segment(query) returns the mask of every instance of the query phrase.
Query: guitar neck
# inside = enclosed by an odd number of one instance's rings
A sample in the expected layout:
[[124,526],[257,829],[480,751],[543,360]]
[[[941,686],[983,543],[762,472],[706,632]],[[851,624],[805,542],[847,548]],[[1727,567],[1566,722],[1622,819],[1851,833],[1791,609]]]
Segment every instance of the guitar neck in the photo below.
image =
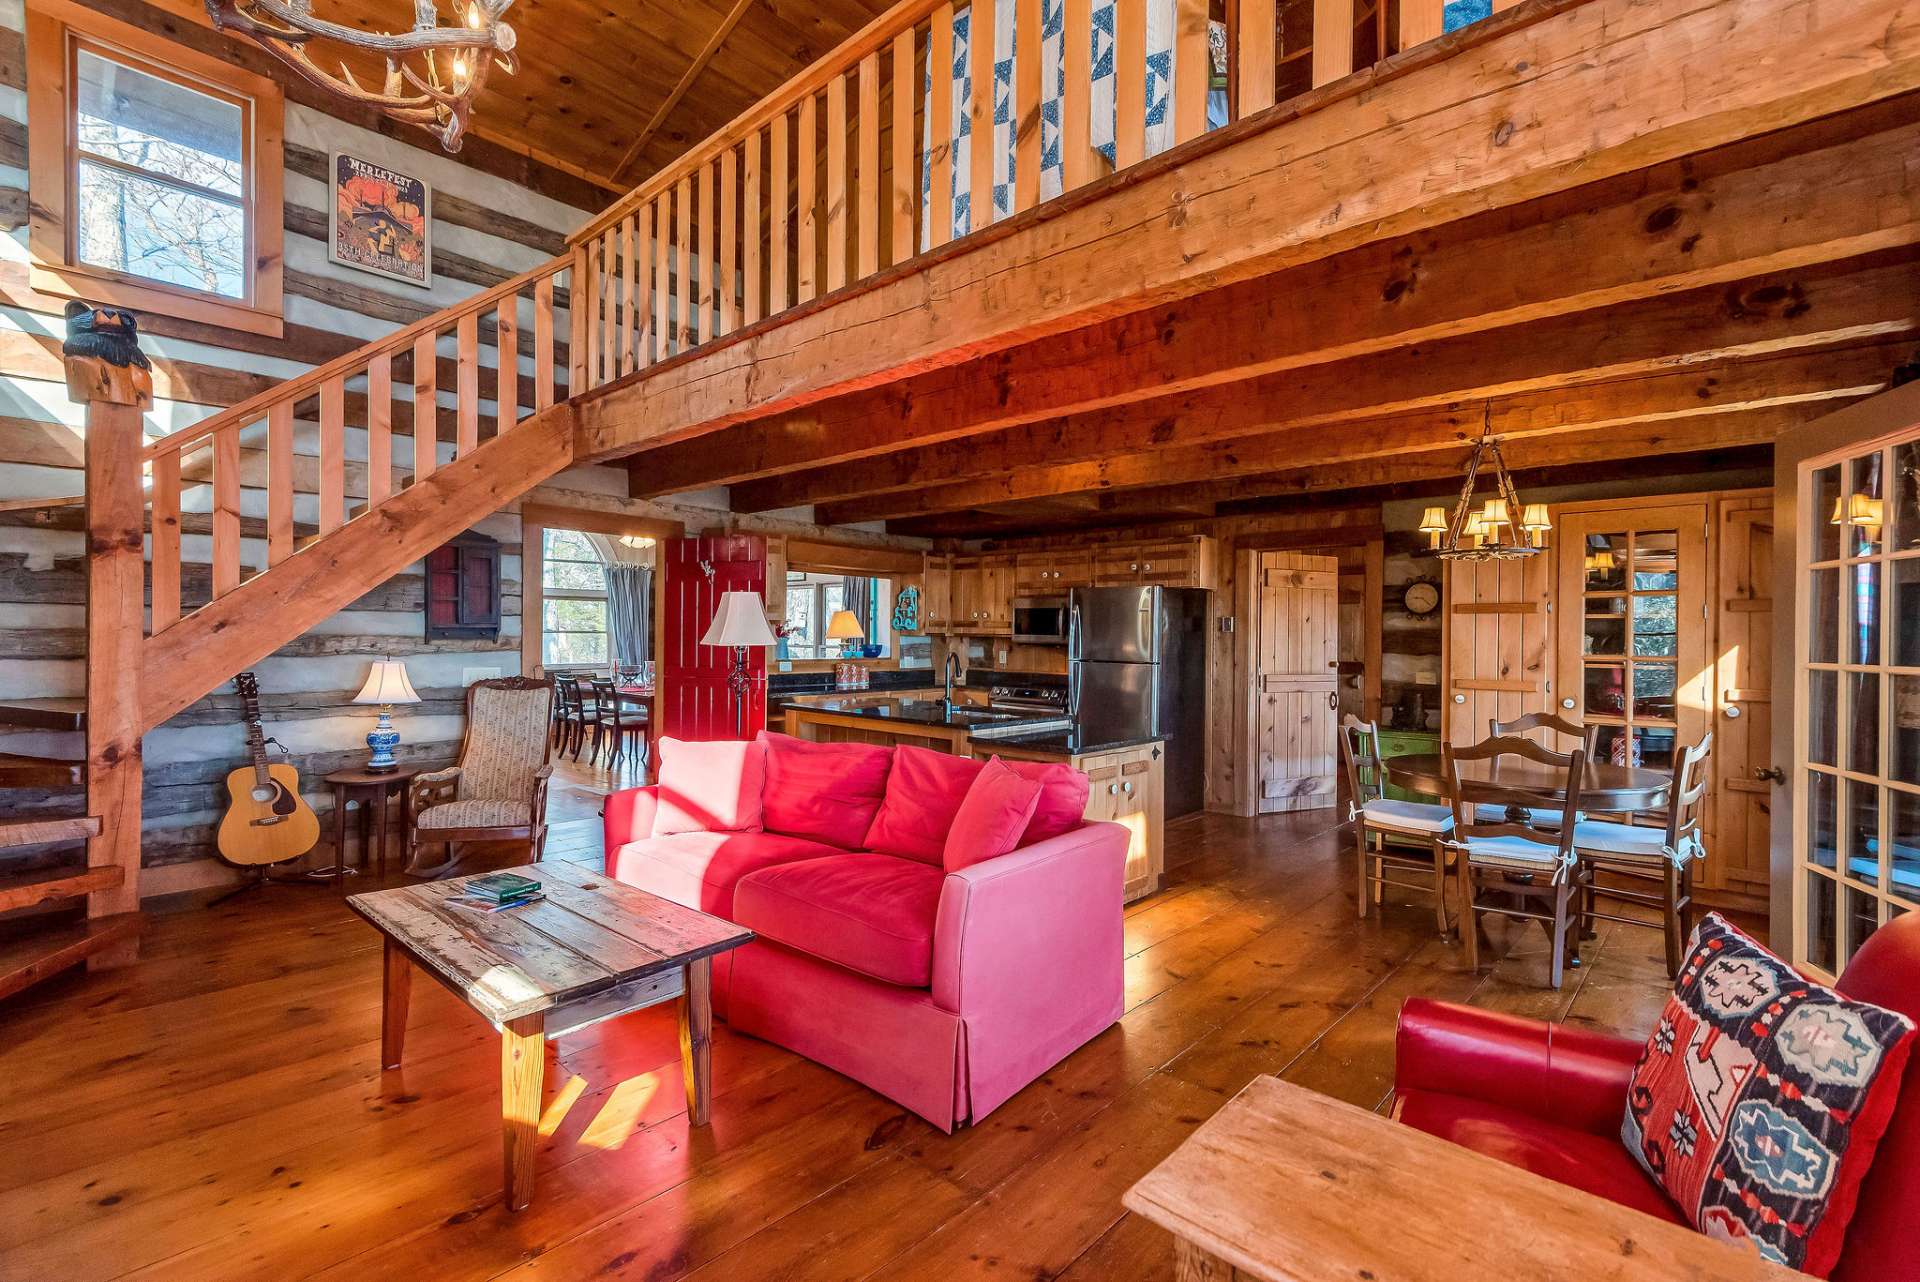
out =
[[256,689],[250,684],[242,688],[242,693],[247,731],[247,749],[257,784],[263,787],[269,783],[268,763]]

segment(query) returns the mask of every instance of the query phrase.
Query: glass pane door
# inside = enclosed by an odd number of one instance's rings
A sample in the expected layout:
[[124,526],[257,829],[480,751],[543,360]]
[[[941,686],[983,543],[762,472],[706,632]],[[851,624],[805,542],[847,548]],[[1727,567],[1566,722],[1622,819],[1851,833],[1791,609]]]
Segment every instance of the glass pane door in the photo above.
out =
[[1860,944],[1891,917],[1920,904],[1920,431],[1901,438],[1810,461],[1802,468],[1797,567],[1801,598],[1795,659],[1800,715],[1796,731],[1795,960],[1829,976],[1837,973]]
[[1597,757],[1618,764],[1670,769],[1680,746],[1696,743],[1705,733],[1711,700],[1711,661],[1707,645],[1706,527],[1710,512],[1703,503],[1567,510],[1562,522],[1560,603],[1572,616],[1560,621],[1562,678],[1558,712],[1598,728]]

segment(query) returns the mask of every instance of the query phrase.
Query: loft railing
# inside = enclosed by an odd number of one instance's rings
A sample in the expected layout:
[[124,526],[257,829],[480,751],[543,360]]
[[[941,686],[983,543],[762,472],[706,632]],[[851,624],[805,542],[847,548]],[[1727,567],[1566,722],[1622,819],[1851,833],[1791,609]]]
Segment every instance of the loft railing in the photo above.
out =
[[[1444,0],[1399,0],[1397,30],[1388,32],[1382,0],[1322,0],[1282,12],[1276,0],[1236,0],[1216,34],[1206,0],[905,0],[574,233],[568,254],[149,444],[152,634],[243,582],[243,491],[265,491],[265,569],[293,555],[303,530],[324,536],[396,494],[395,430],[411,433],[411,479],[433,472],[443,432],[460,458],[534,412],[835,291],[1200,135],[1442,33]],[[183,505],[185,495],[204,500],[209,556],[182,559]],[[365,431],[364,461],[347,459],[347,430]],[[992,77],[975,75],[981,48],[994,50]],[[361,476],[359,505],[349,500],[348,474]],[[295,450],[296,431],[318,437],[313,449]],[[208,583],[182,581],[205,563]],[[308,495],[314,518],[295,524]],[[555,337],[562,312],[570,338]]]
[[[397,490],[396,469],[416,482],[436,470],[443,435],[452,441],[454,458],[462,458],[529,415],[567,398],[569,351],[556,337],[556,315],[568,308],[572,258],[562,256],[147,445],[143,456],[150,468],[151,634],[161,633],[194,609],[235,590],[244,579],[242,490],[265,491],[265,568],[292,556],[301,531],[324,535],[386,502]],[[209,556],[182,558],[183,497],[192,495],[203,486]],[[209,566],[208,583],[189,583],[183,600],[183,567]],[[364,431],[365,450],[350,462],[346,449],[349,429]],[[296,450],[296,427],[317,437],[312,449]],[[397,432],[409,457],[393,456]],[[349,495],[349,471],[358,482]],[[440,400],[451,392],[450,411]]]
[[[1235,0],[1216,58],[1206,0],[1002,0],[957,6],[950,1],[904,0],[832,52],[615,203],[571,237],[581,302],[573,313],[574,386],[589,390],[848,285],[1199,135],[1207,129],[1258,111],[1443,32],[1443,0],[1400,0],[1393,34],[1379,0],[1315,0],[1304,31],[1271,0]],[[973,53],[994,49],[993,93]]]

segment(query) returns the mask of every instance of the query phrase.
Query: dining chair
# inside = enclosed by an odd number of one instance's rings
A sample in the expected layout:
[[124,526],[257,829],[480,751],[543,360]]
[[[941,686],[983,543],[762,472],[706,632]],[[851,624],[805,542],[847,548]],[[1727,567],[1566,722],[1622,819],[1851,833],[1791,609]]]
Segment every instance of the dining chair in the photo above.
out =
[[[1448,871],[1454,858],[1441,839],[1453,829],[1454,817],[1449,807],[1385,798],[1385,772],[1380,752],[1378,726],[1348,713],[1339,726],[1339,743],[1350,796],[1348,819],[1354,822],[1358,863],[1358,915],[1364,919],[1387,885],[1433,894],[1440,934],[1446,937],[1452,930],[1447,904]],[[1431,874],[1431,882],[1397,880],[1387,875],[1389,870]],[[1393,840],[1424,847],[1423,853],[1393,849]]]
[[[1583,866],[1575,854],[1573,833],[1587,757],[1583,747],[1562,755],[1530,739],[1500,735],[1466,747],[1441,746],[1454,823],[1452,836],[1443,840],[1457,852],[1463,929],[1470,968],[1479,969],[1479,917],[1486,912],[1541,922],[1551,941],[1551,987],[1560,989],[1569,955],[1577,960],[1582,921]],[[1522,758],[1565,772],[1564,799],[1554,827],[1514,821],[1512,814],[1530,815],[1539,809],[1537,794],[1476,779],[1462,770],[1463,763],[1498,762],[1504,757]],[[1500,817],[1495,821],[1481,819],[1482,806],[1496,806]],[[1482,901],[1482,891],[1498,899]]]
[[[1599,726],[1587,726],[1551,712],[1531,712],[1508,722],[1489,719],[1490,737],[1526,736],[1532,731],[1544,729],[1557,735],[1577,741],[1591,762],[1596,756]],[[1562,814],[1558,809],[1537,807],[1528,808],[1526,822],[1534,826],[1557,826]],[[1488,805],[1481,817],[1485,822],[1497,822],[1507,816],[1507,807]]]
[[[1691,932],[1694,863],[1704,855],[1704,800],[1709,784],[1707,764],[1711,754],[1713,736],[1709,731],[1697,745],[1683,748],[1676,765],[1663,824],[1659,826],[1585,818],[1574,825],[1573,844],[1586,873],[1584,916],[1589,920],[1608,920],[1642,927],[1654,924],[1644,919],[1595,911],[1598,897],[1657,908],[1665,940],[1665,957],[1670,978],[1677,977],[1685,943]],[[1614,881],[1600,883],[1596,874],[1606,872]],[[1629,885],[1614,884],[1623,878]]]
[[646,702],[621,692],[617,687],[610,687],[604,696],[602,716],[609,732],[610,750],[607,766],[613,771],[624,757],[628,741],[632,739],[639,761],[645,766],[650,760],[650,711]]

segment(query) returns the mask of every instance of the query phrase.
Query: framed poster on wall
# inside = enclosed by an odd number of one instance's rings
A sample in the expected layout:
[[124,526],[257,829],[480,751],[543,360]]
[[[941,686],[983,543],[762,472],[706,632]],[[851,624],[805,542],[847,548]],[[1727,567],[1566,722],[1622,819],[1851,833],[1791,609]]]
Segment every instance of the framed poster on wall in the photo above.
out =
[[333,152],[330,167],[331,191],[328,252],[330,261],[427,289],[432,285],[430,232],[431,192],[425,181],[342,152]]

